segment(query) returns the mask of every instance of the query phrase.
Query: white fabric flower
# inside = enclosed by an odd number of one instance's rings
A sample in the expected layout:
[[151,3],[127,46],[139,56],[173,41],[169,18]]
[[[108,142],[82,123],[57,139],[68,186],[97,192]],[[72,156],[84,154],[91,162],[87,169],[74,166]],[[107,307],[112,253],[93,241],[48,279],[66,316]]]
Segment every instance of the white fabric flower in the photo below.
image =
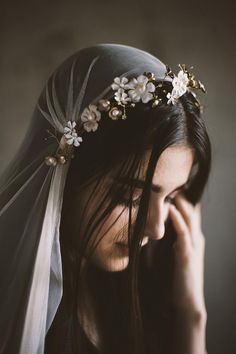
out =
[[172,95],[178,98],[184,94],[187,90],[187,85],[189,80],[187,74],[182,70],[180,70],[177,76],[176,75],[172,81],[173,88],[172,93]]
[[64,127],[64,135],[66,139],[67,144],[70,145],[79,146],[82,141],[82,137],[79,137],[75,129],[76,123],[75,121],[68,121],[66,127]]
[[102,112],[98,111],[97,106],[90,104],[89,106],[85,108],[81,115],[81,120],[84,124],[84,129],[88,132],[92,131],[96,131],[98,127],[98,123],[97,123],[101,118],[101,113]]
[[111,86],[113,90],[126,89],[128,89],[129,88],[127,84],[128,83],[128,79],[126,77],[122,77],[121,79],[118,77],[117,76],[114,80],[114,82]]
[[168,98],[167,104],[171,104],[170,103],[174,104],[176,103],[178,98],[182,96],[187,90],[187,86],[189,81],[187,73],[186,73],[182,70],[180,70],[178,74],[178,75],[173,78],[172,83],[173,88],[171,93],[168,93],[166,97]]
[[168,101],[167,100],[167,104],[171,104],[169,103],[175,104],[177,100],[177,97],[176,97],[169,92],[166,97],[167,97]]
[[131,99],[134,103],[139,102],[141,99],[143,103],[147,103],[148,102],[153,98],[153,94],[151,93],[155,91],[155,85],[149,81],[147,77],[143,75],[141,75],[136,78],[133,78],[128,85],[131,90],[127,91]]
[[128,97],[127,93],[125,93],[124,89],[117,89],[119,90],[115,93],[114,97],[117,102],[120,102],[125,105],[131,100],[129,96]]

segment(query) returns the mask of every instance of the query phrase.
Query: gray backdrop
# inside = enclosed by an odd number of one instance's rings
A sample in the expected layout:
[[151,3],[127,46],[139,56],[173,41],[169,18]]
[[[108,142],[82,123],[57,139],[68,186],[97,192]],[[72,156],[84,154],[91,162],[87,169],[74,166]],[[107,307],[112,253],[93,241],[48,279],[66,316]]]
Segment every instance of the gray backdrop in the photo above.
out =
[[183,63],[194,66],[196,75],[205,83],[208,92],[207,96],[201,96],[205,107],[205,119],[213,145],[213,165],[211,177],[204,197],[203,226],[206,239],[205,274],[205,291],[208,314],[207,329],[207,345],[209,354],[236,353],[235,306],[235,248],[236,244],[234,230],[235,222],[234,183],[236,174],[235,167],[235,132],[236,120],[234,115],[235,69],[234,15],[233,2],[216,3],[193,1],[171,2],[123,1],[88,0],[84,2],[78,1],[65,2],[59,1],[21,1],[1,4],[0,33],[0,124],[0,173],[4,170],[8,160],[12,158],[22,139],[38,96],[48,76],[61,61],[80,48],[98,43],[117,43],[131,45],[149,51],[177,70],[176,64]]

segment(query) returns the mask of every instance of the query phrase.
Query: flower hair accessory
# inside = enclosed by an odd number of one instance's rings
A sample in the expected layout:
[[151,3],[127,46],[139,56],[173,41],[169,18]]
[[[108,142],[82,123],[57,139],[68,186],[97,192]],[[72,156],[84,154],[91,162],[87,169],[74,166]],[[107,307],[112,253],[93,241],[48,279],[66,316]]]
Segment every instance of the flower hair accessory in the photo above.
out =
[[[145,72],[137,77],[130,78],[124,77],[115,77],[111,87],[114,92],[113,96],[108,99],[102,98],[95,104],[91,104],[83,110],[78,123],[74,121],[69,120],[64,128],[64,133],[59,142],[57,136],[48,131],[49,134],[57,139],[59,146],[55,156],[46,156],[45,163],[50,166],[55,166],[58,164],[65,164],[69,159],[74,157],[73,151],[74,147],[78,147],[83,140],[82,136],[84,132],[95,132],[98,127],[98,123],[101,118],[101,112],[107,112],[107,114],[112,120],[127,119],[127,108],[133,108],[138,104],[149,104],[153,108],[157,106],[162,102],[163,103],[175,105],[180,97],[188,91],[195,97],[196,104],[201,111],[202,107],[195,94],[194,89],[199,89],[206,94],[204,85],[198,80],[196,80],[194,75],[186,68],[185,64],[179,66],[180,70],[176,76],[167,65],[164,78],[156,80],[155,75],[150,72]],[[172,85],[172,90],[168,92],[164,86],[165,77],[169,77]]]

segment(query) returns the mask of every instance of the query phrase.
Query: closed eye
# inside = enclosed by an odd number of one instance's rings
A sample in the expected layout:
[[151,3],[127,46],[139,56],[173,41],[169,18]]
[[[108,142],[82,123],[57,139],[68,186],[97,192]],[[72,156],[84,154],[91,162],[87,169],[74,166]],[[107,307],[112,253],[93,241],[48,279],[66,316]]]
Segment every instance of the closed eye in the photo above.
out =
[[[128,207],[131,202],[132,207],[138,207],[140,204],[141,196],[141,194],[138,198],[134,199],[130,202],[130,200],[124,198],[120,198],[119,204],[122,205],[126,206]],[[175,204],[175,197],[173,197],[167,196],[165,199],[166,202],[170,204]]]
[[[121,195],[120,194],[119,203],[121,205],[123,205],[127,207],[131,204],[132,207],[138,207],[140,204],[140,202],[142,194],[140,194],[137,198],[130,201],[130,199],[127,199]],[[176,188],[172,191],[170,195],[165,198],[165,202],[169,203],[170,204],[175,204],[175,198],[176,196],[180,191],[185,189],[187,185],[187,183],[184,184]],[[136,190],[141,189],[143,189],[137,186],[136,185]],[[153,192],[158,193],[160,193],[160,191],[154,190],[153,191]],[[159,189],[159,186],[158,187]]]
[[121,197],[119,201],[119,204],[127,207],[131,204],[132,207],[138,207],[140,204],[141,196],[141,194],[138,198],[134,199],[131,201],[127,199]]

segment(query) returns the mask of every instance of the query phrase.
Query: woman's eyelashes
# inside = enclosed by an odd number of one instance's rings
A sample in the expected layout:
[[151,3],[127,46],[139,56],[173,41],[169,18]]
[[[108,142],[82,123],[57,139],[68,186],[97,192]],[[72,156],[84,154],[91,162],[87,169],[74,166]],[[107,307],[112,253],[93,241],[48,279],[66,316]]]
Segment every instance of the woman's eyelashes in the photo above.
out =
[[131,205],[133,207],[138,207],[140,205],[141,195],[138,198],[134,199],[127,199],[123,197],[120,197],[119,202],[119,204],[127,207]]
[[[138,198],[130,200],[123,197],[120,197],[119,202],[120,205],[127,206],[127,208],[130,204],[133,207],[138,207],[140,205],[141,195]],[[177,196],[167,196],[164,201],[170,204],[175,204],[175,197]]]

